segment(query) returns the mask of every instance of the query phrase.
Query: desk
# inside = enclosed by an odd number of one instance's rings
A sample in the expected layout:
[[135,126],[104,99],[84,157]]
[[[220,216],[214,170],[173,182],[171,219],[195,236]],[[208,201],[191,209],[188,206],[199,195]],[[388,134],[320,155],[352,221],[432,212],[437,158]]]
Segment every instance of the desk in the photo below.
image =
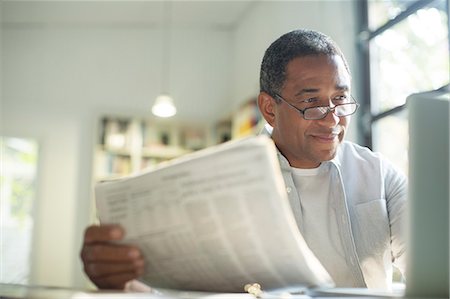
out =
[[[91,291],[75,289],[53,287],[29,286],[9,284],[0,284],[0,298],[3,299],[91,299],[256,299],[253,295],[243,293],[229,294],[191,292],[166,291],[158,294],[148,293],[129,293],[118,291]],[[306,295],[279,295],[277,296],[268,294],[264,295],[262,299],[296,299],[319,298],[325,298],[329,299],[336,298],[366,299],[387,298],[399,298],[399,296],[394,297],[378,294],[371,294],[368,290],[360,289],[348,290],[353,292],[353,294],[336,293],[344,291],[337,289],[335,293],[329,292],[310,296]]]
[[[184,292],[168,291],[164,293],[157,294],[151,293],[129,293],[118,291],[95,291],[54,287],[32,286],[28,286],[12,284],[4,284],[0,283],[0,299],[255,299],[254,295],[246,294],[224,294],[214,293]],[[273,295],[264,296],[262,299],[306,299],[310,298],[325,299],[331,299],[335,298],[344,299],[389,299],[409,299],[399,295],[391,297],[381,293],[372,293],[366,289],[337,289],[310,296],[304,295],[273,296]],[[421,298],[409,298],[412,299],[437,299],[430,297],[423,297]]]

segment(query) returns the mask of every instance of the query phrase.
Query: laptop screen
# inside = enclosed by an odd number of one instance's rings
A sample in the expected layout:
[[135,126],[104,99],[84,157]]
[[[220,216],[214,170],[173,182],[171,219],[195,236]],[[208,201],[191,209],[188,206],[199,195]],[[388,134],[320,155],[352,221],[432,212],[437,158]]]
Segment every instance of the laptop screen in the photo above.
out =
[[417,94],[408,97],[407,101],[409,117],[409,180],[410,234],[408,250],[408,269],[406,275],[406,297],[438,297],[449,298],[449,160],[449,135],[450,93],[447,86],[436,91]]

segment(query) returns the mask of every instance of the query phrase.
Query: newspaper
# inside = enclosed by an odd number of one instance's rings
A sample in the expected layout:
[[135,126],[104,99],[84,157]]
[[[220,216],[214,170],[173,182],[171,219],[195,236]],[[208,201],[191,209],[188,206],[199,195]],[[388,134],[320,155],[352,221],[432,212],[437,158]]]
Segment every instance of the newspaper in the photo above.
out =
[[307,246],[299,231],[289,204],[273,141],[265,136],[257,136],[208,148],[172,161],[146,173],[110,182],[99,183],[96,187],[96,197],[98,213],[101,223],[118,223],[126,229],[125,243],[136,244],[142,250],[147,268],[141,280],[152,287],[184,290],[219,292],[243,292],[245,283],[259,283],[264,290],[311,287],[333,287],[333,282],[327,272]]

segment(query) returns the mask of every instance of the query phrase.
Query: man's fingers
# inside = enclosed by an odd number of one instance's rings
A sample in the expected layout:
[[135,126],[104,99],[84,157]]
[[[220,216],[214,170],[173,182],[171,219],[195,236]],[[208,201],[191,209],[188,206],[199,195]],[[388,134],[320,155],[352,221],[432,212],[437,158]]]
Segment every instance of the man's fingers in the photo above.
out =
[[114,276],[126,273],[134,273],[135,275],[139,275],[143,273],[144,269],[144,262],[143,258],[138,260],[127,263],[116,263],[118,264],[110,263],[90,263],[85,266],[85,271],[89,276],[90,278],[95,279],[99,279],[106,278],[110,276]]
[[136,260],[142,257],[141,253],[139,249],[133,246],[119,245],[113,245],[109,244],[105,245],[98,244],[96,245],[87,245],[83,246],[81,253],[81,257],[84,263],[97,262],[119,262],[117,263]]
[[85,244],[89,244],[99,242],[104,242],[111,241],[120,240],[124,237],[125,231],[118,225],[106,225],[96,226],[92,225],[94,226],[90,226],[85,230],[84,241]]
[[84,243],[80,254],[85,268],[85,272],[96,286],[104,289],[123,289],[126,283],[131,280],[138,278],[144,272],[144,262],[140,250],[134,246],[114,243],[124,238],[125,232],[119,225],[102,225],[100,226],[90,226],[85,230],[84,239]]

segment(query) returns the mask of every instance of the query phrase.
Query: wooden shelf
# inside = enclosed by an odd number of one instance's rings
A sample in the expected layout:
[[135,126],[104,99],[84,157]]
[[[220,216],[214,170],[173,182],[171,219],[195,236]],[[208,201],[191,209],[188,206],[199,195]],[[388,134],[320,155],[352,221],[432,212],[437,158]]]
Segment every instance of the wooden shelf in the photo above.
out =
[[192,151],[190,150],[176,146],[159,146],[155,145],[157,146],[152,146],[143,148],[142,153],[142,157],[147,158],[151,158],[172,159],[188,153]]

